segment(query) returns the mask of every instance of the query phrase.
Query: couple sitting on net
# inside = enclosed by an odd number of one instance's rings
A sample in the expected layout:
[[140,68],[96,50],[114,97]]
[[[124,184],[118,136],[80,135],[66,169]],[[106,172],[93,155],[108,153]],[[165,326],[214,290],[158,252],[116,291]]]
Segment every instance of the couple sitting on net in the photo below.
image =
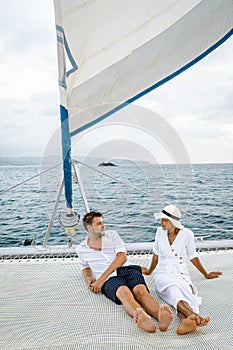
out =
[[181,213],[175,206],[169,205],[164,208],[161,213],[155,215],[157,219],[161,219],[161,227],[157,229],[155,239],[151,264],[149,268],[128,264],[125,244],[116,231],[112,230],[105,231],[102,214],[98,212],[91,212],[86,214],[83,219],[83,224],[88,233],[87,238],[77,246],[77,252],[85,279],[90,290],[95,293],[102,293],[117,304],[122,304],[126,312],[132,317],[139,328],[149,332],[156,332],[156,326],[151,316],[158,320],[160,331],[166,331],[173,318],[173,312],[167,304],[160,305],[149,292],[143,274],[148,275],[154,271],[154,282],[156,290],[166,303],[176,308],[180,323],[176,333],[180,335],[194,331],[198,327],[207,325],[210,319],[199,316],[200,299],[197,295],[197,290],[191,280],[186,264],[187,259],[208,279],[217,278],[222,272],[207,272],[197,256],[193,233],[180,223]]

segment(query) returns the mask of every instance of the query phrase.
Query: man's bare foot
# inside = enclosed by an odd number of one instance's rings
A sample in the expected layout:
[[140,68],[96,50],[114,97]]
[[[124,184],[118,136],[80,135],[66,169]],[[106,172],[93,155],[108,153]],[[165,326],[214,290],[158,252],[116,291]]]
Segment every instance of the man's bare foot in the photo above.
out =
[[168,305],[164,304],[161,304],[159,310],[159,329],[162,331],[167,331],[169,325],[173,319],[173,313]]
[[151,318],[144,310],[140,308],[136,308],[136,309],[134,312],[134,320],[138,327],[148,332],[154,333],[155,331],[156,333],[156,327]]
[[195,314],[195,318],[197,326],[200,327],[205,326],[209,323],[210,319],[210,317],[204,318],[199,315]]
[[187,317],[188,318],[183,318],[181,321],[179,326],[176,331],[178,335],[181,335],[192,332],[195,330],[196,330],[197,326],[196,319],[196,315],[193,314]]

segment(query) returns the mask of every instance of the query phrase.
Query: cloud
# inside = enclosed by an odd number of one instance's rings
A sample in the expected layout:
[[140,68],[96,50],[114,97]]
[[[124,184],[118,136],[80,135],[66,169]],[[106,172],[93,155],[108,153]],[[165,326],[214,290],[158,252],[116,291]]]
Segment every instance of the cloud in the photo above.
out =
[[232,83],[233,75],[232,55],[233,47],[233,40],[231,37],[230,39],[207,56],[202,60],[172,80],[157,89],[144,98],[154,101],[163,105],[163,110],[164,112],[168,111],[168,117],[174,117],[175,114],[186,114],[188,109],[199,118],[208,118],[212,119],[216,114],[217,111],[228,112],[223,114],[228,120],[229,116],[229,109],[232,113],[233,95]]
[[0,134],[1,144],[1,155],[6,156],[29,155],[41,155],[49,139],[59,124],[59,97],[57,81],[57,66],[56,47],[55,24],[53,6],[52,1],[34,1],[32,6],[32,1],[14,1],[10,0],[4,3],[4,8],[0,14],[1,31],[0,50],[0,59],[1,81],[0,90],[1,122]]

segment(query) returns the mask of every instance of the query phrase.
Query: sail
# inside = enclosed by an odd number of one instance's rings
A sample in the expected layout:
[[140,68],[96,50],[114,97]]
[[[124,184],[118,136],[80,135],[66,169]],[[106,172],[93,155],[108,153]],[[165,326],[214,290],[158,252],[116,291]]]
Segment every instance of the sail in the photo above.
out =
[[69,133],[72,136],[100,121],[177,75],[205,56],[232,35],[233,19],[233,0],[165,0],[161,1],[149,0],[54,0],[58,46],[59,76],[62,115],[64,154],[69,177],[71,176],[68,169],[70,153]]

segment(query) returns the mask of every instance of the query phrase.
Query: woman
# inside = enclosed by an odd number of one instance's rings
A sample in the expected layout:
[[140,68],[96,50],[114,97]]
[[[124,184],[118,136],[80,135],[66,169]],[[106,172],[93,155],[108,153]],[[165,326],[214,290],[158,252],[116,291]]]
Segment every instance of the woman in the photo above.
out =
[[197,289],[193,284],[186,265],[187,260],[190,260],[195,267],[203,274],[205,278],[210,279],[219,277],[222,273],[218,271],[209,273],[206,271],[197,255],[193,232],[183,226],[180,221],[181,214],[178,208],[173,205],[168,205],[158,214],[154,214],[157,219],[161,219],[161,223],[162,227],[157,229],[153,250],[154,254],[149,268],[142,267],[142,272],[146,275],[151,274],[155,268],[154,279],[155,287],[161,297],[169,304],[175,308],[180,319],[180,323],[177,329],[177,334],[185,334],[193,331],[199,326],[204,326],[209,322],[210,318],[204,318],[199,315],[199,306],[202,300],[197,295]]

